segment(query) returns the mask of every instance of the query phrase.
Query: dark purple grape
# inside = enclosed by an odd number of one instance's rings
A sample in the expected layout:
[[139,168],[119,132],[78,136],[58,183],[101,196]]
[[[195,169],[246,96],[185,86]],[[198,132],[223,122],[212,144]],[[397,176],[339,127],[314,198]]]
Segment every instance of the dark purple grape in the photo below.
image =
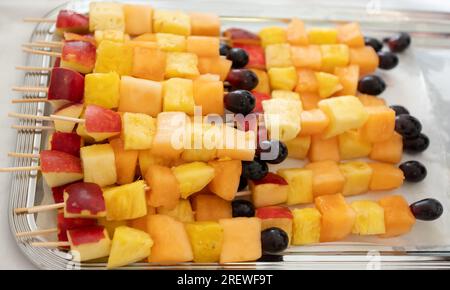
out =
[[242,175],[240,177],[239,188],[238,186],[238,191],[242,191],[243,190],[247,187],[248,183],[248,182],[247,178]]
[[252,93],[246,90],[236,90],[226,94],[224,97],[224,104],[226,109],[232,112],[237,114],[239,113],[245,115],[249,114],[254,109],[256,100]]
[[443,207],[441,203],[437,200],[432,198],[428,198],[412,203],[410,206],[411,211],[415,217],[417,219],[426,221],[430,221],[435,220],[441,216],[443,212]]
[[225,56],[227,56],[229,51],[231,48],[228,44],[224,43],[220,43],[220,46],[219,51],[220,55]]
[[278,164],[282,162],[287,158],[288,154],[288,149],[286,145],[282,142],[278,140],[265,140],[260,143],[256,151],[256,157],[259,159],[271,164]]
[[425,166],[421,163],[417,161],[413,160],[415,161],[407,161],[399,165],[399,167],[403,172],[406,181],[411,182],[419,182],[423,180],[427,175],[427,170]]
[[249,201],[247,200],[243,200],[237,199],[239,200],[233,200],[232,203],[232,217],[254,217],[255,215],[255,208],[253,204]]
[[370,46],[377,52],[381,50],[383,46],[383,43],[379,40],[375,38],[371,37],[364,37],[364,41],[366,46]]
[[267,165],[266,162],[259,160],[254,160],[252,161],[243,161],[242,164],[242,173],[245,178],[252,180],[259,180],[263,178],[268,174],[269,170]]
[[285,259],[283,259],[283,255],[268,254],[264,254],[256,261],[261,262],[281,262]]
[[395,131],[401,135],[406,139],[416,138],[420,135],[422,128],[420,121],[416,118],[410,115],[407,115],[404,114],[396,116],[395,125]]
[[430,141],[428,137],[424,134],[420,133],[418,137],[409,139],[403,139],[403,150],[409,153],[416,154],[414,153],[419,153],[424,151],[429,147]]
[[284,251],[288,247],[289,243],[289,239],[287,233],[283,230],[279,228],[275,227],[271,227],[266,229],[261,232],[261,240],[262,250],[264,253],[273,254],[278,253]]
[[252,71],[248,69],[232,69],[229,73],[226,80],[231,86],[232,90],[236,90],[239,89],[251,91],[252,90],[258,85],[258,78],[256,74]]
[[405,50],[409,47],[411,42],[411,38],[409,34],[405,32],[402,32],[398,34],[384,39],[383,40],[388,46],[390,50],[391,51],[395,53],[399,53],[404,51]]
[[394,53],[390,52],[381,51],[377,53],[378,55],[379,61],[379,65],[378,67],[385,70],[388,70],[392,69],[398,65],[399,60],[397,56]]
[[364,94],[373,95],[378,95],[382,93],[385,90],[386,86],[385,82],[378,76],[374,75],[368,75],[361,78],[358,83],[358,91]]
[[246,66],[249,60],[249,57],[247,53],[244,49],[238,48],[231,48],[226,55],[227,59],[232,61],[232,68],[242,68]]
[[392,105],[389,107],[395,111],[395,115],[397,116],[403,114],[409,115],[410,114],[408,110],[404,107],[400,105]]

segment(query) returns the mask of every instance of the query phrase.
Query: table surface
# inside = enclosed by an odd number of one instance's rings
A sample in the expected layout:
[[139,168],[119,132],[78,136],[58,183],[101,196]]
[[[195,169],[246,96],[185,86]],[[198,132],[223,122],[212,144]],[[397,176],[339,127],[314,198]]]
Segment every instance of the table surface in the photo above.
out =
[[[10,88],[15,85],[20,85],[23,78],[23,73],[15,70],[14,66],[24,64],[25,55],[20,52],[22,43],[27,42],[32,30],[32,25],[22,22],[22,18],[33,16],[38,17],[46,13],[53,8],[66,2],[65,0],[29,0],[11,1],[1,0],[0,5],[0,62],[4,68],[0,73],[0,117],[0,134],[2,138],[0,145],[0,167],[12,165],[12,160],[7,157],[7,153],[15,148],[16,138],[16,132],[10,128],[15,121],[6,117],[8,113],[15,110],[14,105],[10,103],[11,98],[20,96],[11,92]],[[7,206],[9,198],[10,174],[0,174],[0,182],[3,186],[4,191],[0,196],[0,239],[2,247],[0,254],[0,269],[35,269],[34,265],[21,253],[10,231],[8,220]],[[378,5],[382,9],[411,9],[433,11],[450,12],[450,1],[433,0],[431,1],[409,0],[390,1],[374,0],[367,1],[341,0],[338,4],[359,7],[369,5]],[[436,54],[450,62],[450,53],[447,51]],[[336,1],[321,1],[332,3],[336,6]],[[195,0],[191,10],[195,10]],[[283,0],[279,2],[291,2],[288,0]]]

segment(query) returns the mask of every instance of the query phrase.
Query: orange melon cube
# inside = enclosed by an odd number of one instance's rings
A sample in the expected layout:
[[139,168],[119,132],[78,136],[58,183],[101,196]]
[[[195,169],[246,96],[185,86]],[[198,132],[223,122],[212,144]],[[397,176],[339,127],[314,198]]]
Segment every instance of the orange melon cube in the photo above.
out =
[[312,170],[313,174],[313,192],[314,196],[318,196],[334,194],[341,192],[345,183],[345,179],[338,166],[336,162],[332,161],[321,161],[319,162],[313,162],[308,164],[303,168],[307,169]]
[[[186,124],[186,114],[182,112],[163,112],[157,115],[157,128],[156,133],[153,139],[152,149],[152,153],[156,156],[160,156],[169,159],[178,159],[180,155],[183,151],[184,131]],[[179,137],[178,142],[173,143],[172,136],[177,133],[180,133],[178,137]]]
[[307,156],[310,148],[311,142],[311,136],[302,136],[298,135],[297,137],[291,140],[285,142],[286,145],[288,149],[288,158],[305,159]]
[[368,164],[372,169],[373,173],[372,174],[372,178],[369,186],[370,190],[376,191],[377,190],[390,190],[398,188],[403,184],[404,179],[404,175],[402,170],[395,166],[391,164],[385,163],[374,162]]
[[158,207],[162,206],[167,209],[174,209],[177,205],[179,201],[180,197],[180,187],[178,182],[175,176],[170,168],[168,167],[157,165],[150,165],[147,169],[144,177],[147,184],[150,188],[147,192],[147,205],[154,207]]
[[207,163],[214,168],[215,175],[212,181],[209,183],[208,188],[209,190],[225,200],[233,200],[238,189],[240,180],[240,177],[242,170],[241,160],[225,160],[221,161],[211,161]]
[[125,32],[130,35],[140,35],[146,33],[152,33],[152,18],[153,10],[151,6],[147,5],[134,5],[128,4],[123,6],[123,10],[125,18]]
[[329,124],[329,120],[326,114],[322,110],[318,109],[314,109],[310,110],[306,110],[302,111],[301,116],[301,127],[300,136],[306,136],[319,134],[323,132]]
[[410,232],[412,228],[415,223],[415,218],[412,213],[406,200],[402,196],[398,195],[390,195],[392,196],[387,196],[377,201],[384,210],[385,230],[386,232],[379,237],[385,238],[389,238],[399,236]]
[[306,92],[313,93],[318,93],[319,85],[315,74],[313,70],[307,69],[297,69],[298,80],[295,89],[295,91],[301,94]]
[[127,221],[129,226],[136,229],[146,232],[147,232],[147,224],[148,216],[156,214],[156,209],[153,207],[147,206],[147,215],[141,217],[136,219],[129,220]]
[[111,139],[110,144],[114,152],[116,169],[117,175],[117,183],[121,185],[133,182],[135,176],[138,157],[138,150],[125,150],[123,142],[120,138],[116,138],[112,140]]
[[134,48],[134,56],[133,63],[132,76],[156,81],[160,81],[164,80],[165,71],[166,67],[166,53],[157,47],[142,47],[138,46]]
[[365,107],[378,106],[386,106],[386,101],[383,99],[378,97],[365,94],[359,94],[357,97]]
[[291,46],[291,54],[293,65],[298,68],[305,68],[315,70],[319,70],[322,66],[322,56],[320,46],[316,45],[310,45],[306,46]]
[[231,68],[232,62],[229,60],[225,58],[221,57],[199,57],[198,60],[198,69],[201,75],[202,74],[216,74],[220,76],[220,80],[223,81],[225,80]]
[[374,143],[369,157],[374,160],[383,162],[392,163],[398,163],[401,161],[403,150],[403,139],[401,135],[396,132],[394,132],[391,138],[385,141]]
[[361,129],[361,133],[364,138],[368,141],[373,143],[385,141],[391,138],[394,132],[395,128],[395,111],[387,107],[383,106],[372,106],[370,107],[365,107],[368,114],[368,118],[366,122]]
[[223,115],[224,111],[223,95],[224,93],[223,82],[219,81],[206,81],[201,79],[193,81],[193,87],[194,101],[196,106],[200,106],[202,109],[202,115],[215,114]]
[[217,195],[209,194],[198,194],[193,196],[192,203],[193,208],[195,212],[195,221],[217,221],[221,219],[226,219],[232,217],[232,211],[231,202],[223,199]]
[[124,112],[141,113],[151,115],[149,116],[156,117],[162,110],[162,84],[159,82],[143,79],[134,78],[129,76],[122,76],[120,83],[120,94],[118,112]]
[[360,75],[368,74],[374,72],[378,67],[379,63],[379,59],[377,54],[374,49],[370,46],[357,47],[350,48],[350,64],[359,66],[360,71]]
[[286,36],[287,42],[293,45],[308,45],[308,36],[305,29],[304,22],[297,18],[293,18],[288,25],[286,29]]
[[304,110],[313,110],[318,108],[318,102],[323,99],[316,93],[304,92],[300,94],[300,98]]
[[323,138],[322,134],[317,134],[312,136],[311,137],[311,145],[309,151],[308,157],[311,162],[330,160],[338,162],[341,159],[339,151],[338,138],[334,137],[326,139]]
[[221,143],[217,149],[217,158],[227,158],[237,160],[241,160],[250,161],[254,159],[255,152],[256,146],[256,135],[254,131],[250,131],[246,132],[227,126],[223,126],[220,130],[221,130]]
[[350,47],[360,47],[364,46],[364,38],[362,33],[360,29],[359,23],[355,22],[350,22],[352,23],[349,23],[337,26],[338,36],[337,34],[338,42],[340,43],[348,45]]
[[214,36],[220,36],[220,20],[217,14],[210,13],[206,13],[193,12],[190,13],[191,27],[191,35]]
[[153,46],[153,44],[145,44],[143,43],[152,42],[156,42],[156,35],[150,32],[149,33],[145,33],[141,35],[135,37],[130,41],[132,42],[136,42],[138,43],[137,46],[142,45],[148,45]]
[[348,236],[352,231],[356,218],[356,213],[346,202],[344,198],[341,194],[335,194],[331,195],[321,196],[315,199],[315,204],[322,216],[321,225],[320,242],[329,242],[341,240]]
[[187,52],[193,53],[200,57],[219,57],[219,37],[199,36],[189,36],[186,41],[186,45]]
[[337,92],[336,95],[340,96],[347,95],[352,95],[352,96],[356,95],[357,91],[357,87],[359,78],[359,67],[355,65],[349,65],[351,66],[343,67],[336,67],[334,71],[334,73],[339,79],[340,84],[342,85],[342,89]]
[[258,85],[252,90],[254,91],[267,94],[270,94],[270,89],[269,78],[267,72],[263,70],[257,69],[250,69],[257,75],[258,79]]

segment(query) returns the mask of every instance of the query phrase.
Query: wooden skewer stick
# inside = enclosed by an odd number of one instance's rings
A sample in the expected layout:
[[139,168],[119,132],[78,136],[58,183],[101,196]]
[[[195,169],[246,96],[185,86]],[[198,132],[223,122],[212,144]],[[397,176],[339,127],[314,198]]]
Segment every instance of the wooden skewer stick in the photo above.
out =
[[34,247],[47,248],[52,248],[65,247],[69,247],[70,245],[70,243],[68,242],[34,242],[30,244],[30,245]]
[[31,66],[16,66],[16,68],[17,70],[26,71],[46,72],[48,72],[52,70],[54,68],[49,67],[45,67]]
[[7,115],[10,117],[25,119],[29,119],[47,121],[52,121],[56,120],[67,121],[77,123],[83,123],[86,121],[83,119],[81,119],[70,117],[55,115],[46,116],[42,116],[27,114],[23,114],[12,112],[11,112]]
[[55,128],[51,126],[35,126],[29,125],[31,126],[25,125],[12,125],[11,127],[12,129],[21,130],[55,130]]
[[27,208],[17,208],[13,211],[17,214],[30,214],[39,212],[52,210],[57,209],[64,208],[65,204],[64,202],[60,203],[46,205],[43,205],[35,206]]
[[27,98],[23,99],[14,99],[10,101],[13,103],[34,103],[49,102],[49,100],[45,98]]
[[40,170],[40,166],[27,166],[23,167],[16,167],[4,168],[0,168],[0,172],[9,172],[26,171],[36,171]]
[[39,18],[30,17],[28,18],[24,18],[23,20],[24,22],[35,23],[56,23],[56,21],[55,19]]
[[41,43],[35,42],[37,43],[28,43],[22,44],[22,47],[29,48],[61,48],[62,46],[63,45],[48,43]]
[[27,53],[42,55],[50,56],[61,57],[62,54],[60,52],[56,52],[48,51],[38,50],[27,48],[23,48],[22,50]]
[[10,152],[8,154],[9,157],[26,158],[40,158],[40,155],[38,154],[26,153]]
[[32,231],[20,232],[16,233],[16,237],[20,238],[21,237],[31,237],[45,235],[59,232],[57,228],[50,228],[52,229],[48,229]]
[[48,93],[48,88],[46,87],[19,87],[15,86],[11,88],[13,89],[12,90],[16,92],[39,92]]
[[57,47],[62,47],[64,45],[64,41],[37,41],[34,43],[41,44],[53,45]]
[[64,116],[56,115],[51,114],[50,117],[52,120],[56,120],[67,121],[77,123],[85,123],[85,120],[83,119],[76,118]]

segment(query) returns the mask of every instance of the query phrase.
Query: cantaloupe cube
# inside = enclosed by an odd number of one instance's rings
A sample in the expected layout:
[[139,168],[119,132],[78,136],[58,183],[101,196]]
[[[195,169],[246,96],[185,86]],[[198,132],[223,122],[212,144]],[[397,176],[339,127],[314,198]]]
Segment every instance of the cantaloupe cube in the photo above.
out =
[[313,93],[318,93],[319,85],[315,74],[313,70],[307,69],[297,69],[298,82],[296,86],[295,91],[301,94],[306,92]]
[[[179,159],[178,158],[183,151],[183,146],[186,122],[187,117],[185,113],[181,112],[163,112],[158,115],[157,120],[157,128],[156,133],[153,140],[152,149],[152,153],[156,156],[162,157],[171,160]],[[175,138],[178,136],[178,139]]]
[[184,223],[194,222],[195,221],[194,214],[191,204],[189,200],[180,199],[175,208],[171,209],[167,208],[163,206],[157,208],[157,213],[167,215],[176,219],[176,220],[180,221]]
[[286,29],[286,41],[292,45],[308,45],[308,36],[305,29],[304,24],[304,22],[297,18],[292,18]]
[[[217,151],[217,155],[218,159],[225,158],[237,160],[249,161],[254,159],[256,146],[257,137],[255,132],[251,130],[247,132],[240,130],[234,128],[229,126],[220,126],[219,132],[217,128],[211,130],[209,134],[212,138],[213,143],[218,144]],[[220,135],[216,134],[219,133]]]
[[365,107],[376,106],[386,106],[386,101],[383,99],[378,97],[365,94],[358,94],[357,96],[358,98]]
[[94,145],[82,147],[80,150],[80,155],[82,163],[84,175],[84,182],[92,182],[97,184],[102,187],[113,184],[117,182],[117,174],[116,170],[114,150],[110,144],[102,144],[100,145]]
[[177,166],[171,169],[173,172],[180,185],[180,191],[181,197],[185,199],[192,194],[197,192],[203,189],[214,177],[214,168],[210,166],[203,162],[191,162],[193,163],[188,163]]
[[208,57],[202,57],[198,58],[198,69],[201,74],[216,74],[220,76],[220,80],[223,81],[225,80],[231,68],[232,62],[229,60],[223,57],[216,57],[212,58]]
[[216,36],[220,36],[220,19],[217,14],[212,13],[190,12],[191,26],[191,35]]
[[148,46],[146,47],[138,46],[134,48],[134,54],[133,63],[132,76],[156,81],[160,81],[164,80],[165,71],[166,65],[166,53],[160,49],[156,45],[152,47]]
[[110,144],[114,150],[117,179],[117,184],[125,184],[133,182],[135,176],[137,164],[138,156],[138,150],[125,150],[123,142],[120,138],[116,138],[112,140],[111,139]]
[[147,215],[147,206],[145,192],[145,184],[143,180],[139,180],[132,183],[119,186],[111,187],[104,189],[103,192],[107,213],[107,220],[124,220],[135,219]]
[[182,262],[187,262],[193,260],[193,253],[187,233],[183,223],[167,215],[156,214],[148,216],[147,224],[149,233],[154,242],[151,253],[148,260],[150,262],[168,264]]
[[[153,215],[156,214],[156,209],[153,207],[147,206],[147,215],[139,218],[126,221],[120,221],[127,223],[125,224],[135,229],[147,232],[147,220],[149,215]],[[118,222],[116,221],[115,221],[116,223]]]
[[139,43],[135,45],[140,46],[149,46],[154,47],[154,42],[156,42],[156,35],[150,32],[149,33],[145,33],[141,35],[135,37],[131,39],[131,42],[136,42]]
[[293,65],[297,68],[305,68],[315,70],[319,70],[322,66],[322,56],[320,46],[316,45],[310,45],[306,46],[291,46],[291,54]]
[[404,175],[402,170],[395,166],[391,164],[385,163],[372,162],[368,164],[372,168],[373,172],[370,184],[369,186],[370,190],[391,190],[400,187],[403,183],[404,179]]
[[118,3],[102,2],[92,2],[89,6],[89,31],[104,30],[119,30],[124,31],[125,27],[125,17],[123,9],[123,5]]
[[382,142],[387,140],[391,138],[394,133],[395,127],[395,111],[387,107],[383,106],[372,106],[370,107],[366,107],[365,109],[368,115],[367,121],[361,129],[361,133],[364,138],[370,142]]
[[301,105],[300,101],[283,99],[270,99],[262,101],[262,105],[264,110],[264,118],[266,127],[270,134],[271,138],[283,141],[288,141],[293,139],[297,136],[301,129],[300,119],[301,109]]
[[150,165],[147,169],[144,176],[147,184],[150,188],[147,192],[147,202],[149,206],[156,207],[163,207],[170,210],[176,207],[179,201],[180,195],[180,191],[179,184],[175,176],[170,168],[164,166],[158,165]]
[[224,218],[232,218],[232,212],[231,201],[225,200],[218,196],[213,194],[198,194],[193,197],[192,201],[193,207],[195,211],[195,221],[217,221]]
[[365,46],[361,47],[354,47],[350,48],[350,65],[359,65],[360,75],[365,75],[374,72],[378,67],[379,63],[379,59],[377,54],[375,50],[370,46]]
[[158,46],[162,51],[171,52],[185,52],[186,50],[186,37],[181,35],[172,34],[166,33],[157,33],[155,34],[156,40],[156,42]]
[[310,148],[308,153],[308,157],[311,162],[330,160],[338,162],[341,159],[339,151],[338,138],[334,137],[326,139],[324,139],[322,134],[311,135],[311,143]]
[[369,158],[375,160],[390,163],[398,163],[401,161],[403,150],[403,139],[401,135],[396,132],[394,132],[391,138],[385,141],[381,142],[374,143]]
[[356,218],[355,223],[353,227],[352,233],[360,235],[373,235],[384,234],[385,230],[384,209],[377,202],[365,200],[360,200],[358,201],[353,201],[350,205],[356,214]]
[[321,70],[332,73],[336,67],[340,67],[349,65],[350,59],[350,54],[348,46],[343,44],[334,44],[330,45],[321,45],[320,47],[322,58],[322,65]]
[[321,161],[319,162],[313,162],[308,164],[303,168],[307,169],[312,170],[313,174],[313,193],[315,197],[324,195],[328,195],[337,193],[342,192],[343,187],[345,182],[345,179],[338,166],[336,162],[332,161]]
[[293,215],[293,230],[292,245],[302,245],[318,243],[320,242],[321,224],[321,214],[317,209],[313,208],[306,208],[302,209],[295,209],[292,211]]
[[178,52],[171,52],[167,54],[165,74],[165,78],[177,78],[175,77],[184,78],[193,78],[199,75],[198,64],[198,56],[192,53]]
[[265,49],[265,55],[266,65],[267,69],[274,68],[289,67],[293,66],[293,63],[291,55],[291,49],[289,44],[284,43],[280,44],[274,44],[268,45]]
[[333,44],[337,43],[337,37],[338,31],[334,28],[327,28],[315,27],[317,28],[312,28],[308,30],[308,38],[309,44]]
[[223,219],[218,222],[222,226],[224,235],[222,249],[220,257],[220,263],[254,261],[260,258],[262,254],[261,241],[260,235],[261,229],[261,220],[258,218],[251,218],[239,217],[241,218]]
[[143,113],[155,117],[162,111],[162,84],[159,82],[148,80],[135,78],[128,76],[123,76],[120,81],[120,95],[118,111],[120,112]]
[[125,32],[131,35],[141,35],[145,33],[152,33],[152,24],[153,20],[152,18],[153,14],[153,10],[151,6],[147,5],[137,5],[127,4],[123,6],[125,18]]
[[226,200],[233,200],[238,189],[240,180],[240,176],[242,172],[242,166],[240,160],[225,160],[221,161],[219,160],[217,161],[211,161],[207,163],[214,168],[215,175],[211,182],[209,183],[208,188],[210,191],[216,194],[220,197]]
[[339,44],[340,43],[345,44],[349,46],[350,47],[360,47],[364,46],[364,38],[362,32],[361,32],[359,23],[355,22],[345,24],[337,26],[338,36],[337,36]]
[[357,161],[348,162],[339,164],[339,168],[345,179],[344,186],[341,193],[345,196],[355,195],[363,193],[369,191],[369,185],[371,181],[373,171],[371,167],[365,162]]
[[102,41],[107,40],[122,43],[129,40],[129,35],[124,33],[123,31],[113,30],[105,30],[103,31],[97,30],[94,35],[95,41],[97,46],[99,46]]
[[156,129],[156,119],[155,119],[148,115],[140,113],[131,113],[125,112],[122,116],[122,138],[124,142],[124,146],[125,150],[141,150],[150,149],[152,145]]
[[385,238],[389,238],[398,236],[406,234],[411,231],[412,228],[415,223],[415,218],[412,213],[406,200],[402,196],[398,195],[390,195],[392,196],[387,196],[379,200],[380,206],[384,209],[384,213],[385,233],[379,236]]
[[322,215],[321,224],[320,242],[327,242],[338,241],[343,239],[351,233],[356,219],[356,213],[346,202],[344,198],[341,194],[335,194],[331,195],[321,196],[315,199],[315,205]]
[[223,95],[224,93],[223,84],[224,83],[218,80],[216,81],[206,81],[201,79],[193,81],[193,93],[195,105],[202,107],[202,115],[214,114],[223,115],[224,111]]
[[153,16],[153,31],[157,33],[169,33],[187,36],[191,34],[190,16],[184,12],[178,11],[159,10],[155,10]]
[[84,104],[88,105],[97,105],[108,109],[117,108],[119,104],[119,95],[120,79],[119,75],[115,72],[108,73],[97,73],[87,74],[85,77]]
[[258,85],[252,90],[254,91],[267,94],[270,94],[270,89],[269,78],[267,72],[263,70],[257,69],[250,69],[257,75],[258,79]]
[[315,74],[318,85],[319,92],[319,96],[322,98],[327,98],[343,88],[340,82],[338,77],[332,74],[323,72],[316,72]]
[[342,96],[340,97],[331,98],[323,100],[318,103],[319,108],[326,114],[330,121],[329,125],[323,134],[326,139],[335,136],[352,129],[357,129],[363,126],[369,118],[369,115],[364,107],[359,100],[359,99],[353,96]]
[[188,36],[187,39],[187,52],[193,53],[200,57],[219,57],[219,37],[197,36]]
[[220,258],[220,254],[222,249],[223,237],[223,230],[220,224],[216,222],[195,222],[191,223],[187,223],[185,226],[189,237],[193,252],[194,258],[193,257],[194,262],[203,263],[209,263],[218,262]]
[[309,203],[313,202],[312,181],[313,183],[313,173],[311,170],[294,168],[288,168],[284,169],[278,169],[277,174],[284,178],[288,182],[289,188],[287,201],[287,205],[293,205],[298,204]]
[[269,45],[278,44],[282,44],[287,42],[287,37],[285,28],[273,26],[269,27],[266,27],[260,30],[258,34],[261,40],[261,43],[263,47],[267,47]]
[[352,95],[352,96],[356,95],[357,91],[357,87],[359,78],[359,67],[355,65],[349,65],[351,66],[343,67],[335,67],[334,72],[334,73],[339,79],[339,83],[342,85],[342,89],[337,92],[336,95]]
[[311,110],[318,109],[318,103],[321,99],[322,100],[318,94],[316,93],[304,92],[300,94],[300,97],[303,107],[304,110]]
[[101,73],[116,72],[120,75],[130,75],[133,65],[133,50],[131,46],[126,43],[122,43],[106,40],[101,42],[97,49],[96,61],[94,71],[96,73]]
[[311,110],[305,110],[301,112],[301,127],[300,136],[308,136],[312,135],[321,134],[327,127],[329,123],[329,120],[326,114],[322,111],[318,109],[313,109]]
[[338,135],[339,149],[340,156],[342,160],[358,158],[367,157],[371,153],[372,149],[372,144],[362,137],[360,131],[356,130],[351,130]]
[[268,72],[270,84],[272,90],[287,90],[292,91],[296,87],[298,78],[295,68],[292,66],[290,67],[284,67],[270,68]]
[[288,149],[288,157],[291,158],[300,159],[304,159],[307,157],[311,143],[311,136],[304,136],[298,135],[298,136],[291,140],[285,142],[286,145]]
[[178,78],[173,78],[164,82],[163,87],[163,111],[167,112],[170,111],[174,111],[185,112],[186,114],[193,115],[194,113],[194,107],[195,105],[193,89],[193,81],[188,79]]

